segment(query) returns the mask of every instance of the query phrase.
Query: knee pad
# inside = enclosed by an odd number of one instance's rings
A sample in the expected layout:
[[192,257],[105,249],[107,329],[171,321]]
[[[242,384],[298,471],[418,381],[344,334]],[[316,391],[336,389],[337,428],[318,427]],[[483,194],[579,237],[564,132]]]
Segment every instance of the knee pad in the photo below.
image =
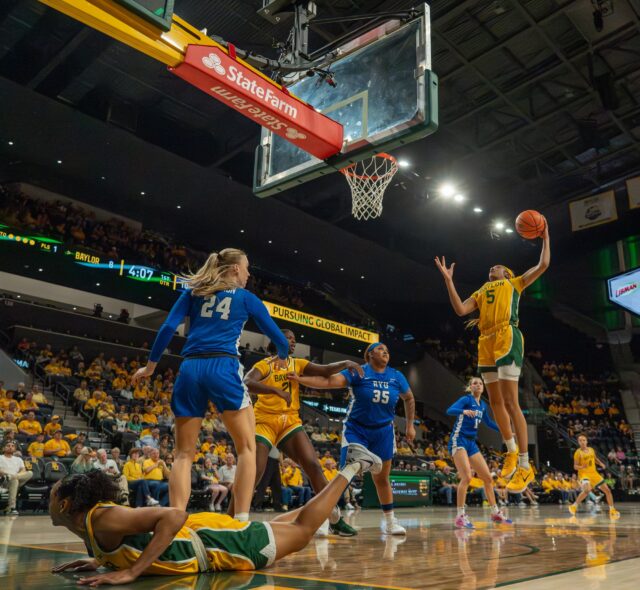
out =
[[498,367],[497,375],[500,380],[517,381],[519,380],[521,373],[521,367],[518,367],[515,363],[511,363],[510,365]]
[[499,376],[498,372],[494,371],[490,371],[488,372],[482,372],[481,375],[483,380],[485,384],[490,384],[498,382],[499,378]]

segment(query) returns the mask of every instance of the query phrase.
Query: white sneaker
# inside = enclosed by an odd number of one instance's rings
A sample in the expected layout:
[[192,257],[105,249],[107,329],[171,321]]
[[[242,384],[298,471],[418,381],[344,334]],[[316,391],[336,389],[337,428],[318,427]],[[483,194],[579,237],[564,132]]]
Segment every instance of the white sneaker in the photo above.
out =
[[216,504],[215,507],[215,511],[218,512],[222,512],[222,505],[220,504]]
[[328,537],[330,533],[329,528],[330,524],[329,519],[326,519],[318,529],[316,532],[316,536],[321,537]]
[[347,503],[345,507],[347,509],[345,510],[351,511],[355,510],[354,506],[350,503]]
[[350,464],[358,462],[361,466],[361,473],[370,472],[373,474],[377,474],[381,472],[382,468],[382,459],[361,445],[356,443],[352,443],[348,445],[346,457],[346,464]]
[[394,516],[391,522],[389,522],[385,519],[381,525],[381,529],[383,534],[392,535],[406,535],[406,529],[400,525]]
[[146,501],[146,505],[149,506],[155,506],[159,505],[159,501],[153,498],[149,497]]

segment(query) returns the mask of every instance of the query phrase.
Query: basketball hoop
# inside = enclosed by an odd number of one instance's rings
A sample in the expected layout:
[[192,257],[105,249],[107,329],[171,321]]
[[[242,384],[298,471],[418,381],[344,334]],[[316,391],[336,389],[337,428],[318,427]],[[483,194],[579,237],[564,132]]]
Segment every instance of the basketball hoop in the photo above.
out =
[[383,196],[385,190],[398,170],[397,160],[392,156],[386,153],[379,153],[369,159],[354,163],[340,170],[347,180],[352,194],[352,215],[359,220],[367,220],[377,218],[382,214],[383,206]]

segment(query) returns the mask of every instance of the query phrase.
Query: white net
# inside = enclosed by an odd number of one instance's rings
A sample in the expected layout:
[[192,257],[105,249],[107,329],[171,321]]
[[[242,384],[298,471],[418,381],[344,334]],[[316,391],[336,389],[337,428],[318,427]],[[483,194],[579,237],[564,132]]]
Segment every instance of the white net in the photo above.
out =
[[340,170],[347,180],[352,193],[352,215],[359,220],[367,220],[379,217],[382,213],[384,192],[398,169],[397,160],[392,156],[385,153],[379,153],[368,159],[350,165]]

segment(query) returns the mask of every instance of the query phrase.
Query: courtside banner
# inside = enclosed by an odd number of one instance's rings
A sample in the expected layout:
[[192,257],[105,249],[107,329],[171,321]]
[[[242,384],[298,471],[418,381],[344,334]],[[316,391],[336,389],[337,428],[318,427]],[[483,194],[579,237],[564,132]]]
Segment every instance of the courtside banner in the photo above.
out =
[[313,107],[291,95],[282,87],[230,55],[220,48],[211,46],[189,45],[183,63],[169,70],[173,73],[262,126],[270,130],[319,159],[326,159],[340,151],[343,143],[343,126],[336,121],[316,111]]
[[631,179],[627,179],[626,183],[628,195],[629,203],[629,207],[632,209],[636,208],[640,208],[640,176]]
[[618,219],[615,199],[615,195],[613,191],[609,191],[574,201],[569,204],[572,229],[574,232],[578,231],[602,224],[614,221]]
[[320,330],[348,338],[368,343],[379,342],[379,334],[356,327],[306,313],[299,310],[292,309],[281,305],[263,301],[272,317],[277,320],[282,320]]

